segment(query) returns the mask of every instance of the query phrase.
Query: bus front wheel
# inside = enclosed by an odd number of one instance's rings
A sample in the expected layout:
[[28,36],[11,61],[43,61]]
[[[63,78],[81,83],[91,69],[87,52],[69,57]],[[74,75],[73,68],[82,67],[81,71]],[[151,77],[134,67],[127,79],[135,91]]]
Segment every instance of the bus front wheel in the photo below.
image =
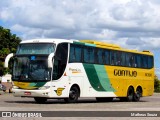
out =
[[64,102],[72,103],[76,103],[77,102],[80,95],[80,93],[79,89],[75,86],[71,87],[69,94],[69,97],[64,99],[66,101]]
[[47,98],[39,97],[34,97],[34,99],[37,103],[44,104],[47,100]]

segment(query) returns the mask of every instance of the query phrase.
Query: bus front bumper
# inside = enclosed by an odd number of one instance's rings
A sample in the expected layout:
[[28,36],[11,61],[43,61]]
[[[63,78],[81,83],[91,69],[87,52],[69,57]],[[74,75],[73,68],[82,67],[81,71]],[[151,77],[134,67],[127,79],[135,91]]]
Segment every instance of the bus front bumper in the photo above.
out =
[[13,88],[12,91],[14,96],[17,97],[47,97],[45,98],[50,97],[49,92],[50,94],[50,89],[42,90],[31,90],[17,89]]

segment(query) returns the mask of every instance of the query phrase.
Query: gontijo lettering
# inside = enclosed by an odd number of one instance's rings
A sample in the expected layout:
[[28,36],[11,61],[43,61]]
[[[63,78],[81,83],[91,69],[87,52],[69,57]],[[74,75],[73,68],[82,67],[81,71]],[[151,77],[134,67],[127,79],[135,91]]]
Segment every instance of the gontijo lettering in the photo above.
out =
[[137,76],[137,72],[135,71],[125,70],[115,69],[114,71],[114,75],[117,76],[122,76],[135,77]]

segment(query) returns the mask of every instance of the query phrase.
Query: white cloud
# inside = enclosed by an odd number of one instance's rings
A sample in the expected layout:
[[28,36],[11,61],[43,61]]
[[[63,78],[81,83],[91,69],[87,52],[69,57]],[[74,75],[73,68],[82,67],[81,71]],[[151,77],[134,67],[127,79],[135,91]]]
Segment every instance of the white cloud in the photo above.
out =
[[159,0],[96,0],[78,0],[80,1],[72,0],[35,0],[17,0],[1,0],[0,9],[0,20],[8,24],[11,30],[17,33],[21,33],[20,36],[23,39],[37,38],[46,37],[51,37],[73,39],[92,39],[105,41],[118,44],[126,48],[141,49],[145,49],[147,48],[153,50],[158,48],[160,44],[159,40],[160,38],[160,21],[160,4]]

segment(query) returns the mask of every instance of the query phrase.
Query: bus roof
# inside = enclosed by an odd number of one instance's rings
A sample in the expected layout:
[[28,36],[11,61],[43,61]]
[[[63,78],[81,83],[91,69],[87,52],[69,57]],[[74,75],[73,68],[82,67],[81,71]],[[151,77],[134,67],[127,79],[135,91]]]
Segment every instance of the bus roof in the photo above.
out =
[[97,46],[95,47],[107,48],[111,48],[120,49],[121,47],[119,45],[111,44],[103,42],[91,40],[80,40],[80,42],[88,43],[91,44],[95,44]]
[[119,45],[106,43],[107,42],[103,42],[92,40],[81,40],[79,41],[86,44],[84,45],[91,44],[93,45],[91,46],[95,45],[95,47],[104,48],[108,48],[109,49],[122,51],[134,53],[144,54],[148,55],[152,55],[154,54],[147,50],[140,51],[136,50],[132,50],[121,48]]
[[66,39],[33,39],[29,40],[25,40],[21,41],[20,45],[21,44],[28,43],[51,43],[58,44],[63,42],[70,43],[84,44],[83,45],[98,47],[101,48],[106,48],[114,50],[124,51],[129,52],[143,54],[149,55],[153,55],[153,53],[150,53],[152,52],[146,50],[142,51],[132,50],[121,48],[119,45],[107,43],[106,42],[102,42],[93,40],[82,40]]
[[21,44],[28,43],[55,43],[56,44],[64,42],[71,43],[73,43],[73,41],[77,41],[78,43],[78,40],[74,40],[70,39],[72,40],[67,39],[69,40],[65,39],[31,39],[29,40],[25,40],[21,41],[20,45]]

